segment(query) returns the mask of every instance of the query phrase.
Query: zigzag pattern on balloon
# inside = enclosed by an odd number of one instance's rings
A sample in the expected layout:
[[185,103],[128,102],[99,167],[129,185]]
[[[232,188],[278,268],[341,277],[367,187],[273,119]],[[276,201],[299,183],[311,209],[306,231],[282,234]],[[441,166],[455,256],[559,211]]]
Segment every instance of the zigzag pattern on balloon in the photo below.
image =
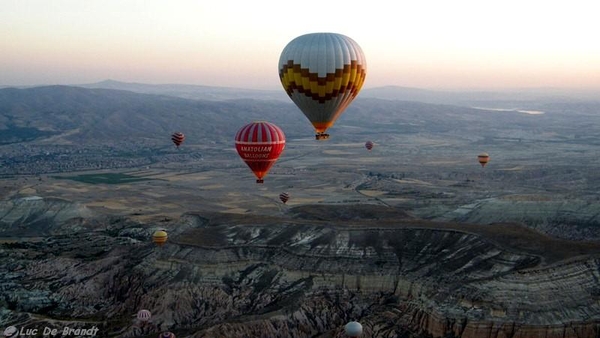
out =
[[294,64],[294,60],[289,60],[280,70],[280,80],[287,94],[291,96],[294,91],[301,93],[320,103],[324,103],[338,96],[342,93],[350,93],[352,98],[356,96],[360,90],[366,78],[366,69],[354,60],[348,65],[344,65],[343,69],[336,69],[335,73],[329,73],[324,77],[319,77],[317,73],[310,73],[308,68],[302,68],[300,64]]

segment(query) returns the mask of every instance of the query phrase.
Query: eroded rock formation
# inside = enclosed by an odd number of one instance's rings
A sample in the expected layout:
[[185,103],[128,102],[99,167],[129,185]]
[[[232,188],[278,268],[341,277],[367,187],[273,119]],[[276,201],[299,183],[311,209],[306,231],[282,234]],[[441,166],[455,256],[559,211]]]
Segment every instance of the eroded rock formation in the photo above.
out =
[[[362,219],[355,209],[344,221],[327,220],[321,209],[318,218],[304,210],[292,210],[289,217],[257,217],[220,214],[186,215],[176,222],[160,225],[170,232],[169,242],[163,247],[154,246],[148,238],[157,225],[135,223],[125,219],[95,220],[83,227],[78,223],[70,233],[60,232],[42,239],[21,237],[1,245],[0,323],[22,327],[98,327],[103,337],[130,337],[155,336],[160,330],[169,330],[181,337],[344,337],[343,325],[350,320],[359,320],[365,328],[364,337],[597,337],[600,333],[600,258],[593,255],[580,255],[547,264],[543,254],[504,246],[497,239],[455,228],[414,220],[401,212],[384,220]],[[153,312],[151,323],[136,322],[135,314],[142,307]],[[73,220],[68,218],[52,225],[64,228]],[[15,229],[4,218],[6,235]],[[335,210],[336,219],[344,219],[340,210]]]

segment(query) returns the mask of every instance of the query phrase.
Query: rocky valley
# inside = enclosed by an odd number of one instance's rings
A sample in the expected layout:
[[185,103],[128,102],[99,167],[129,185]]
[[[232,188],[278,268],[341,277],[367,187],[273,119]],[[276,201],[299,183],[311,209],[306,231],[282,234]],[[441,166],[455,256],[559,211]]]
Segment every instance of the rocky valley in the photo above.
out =
[[[357,319],[364,327],[363,337],[561,338],[600,337],[600,205],[597,192],[600,187],[597,152],[599,116],[598,102],[540,100],[464,102],[469,107],[437,102],[433,104],[367,97],[357,100],[332,131],[332,139],[317,143],[302,117],[289,103],[275,98],[251,99],[239,96],[226,101],[227,90],[215,92],[219,100],[189,100],[200,88],[187,88],[179,95],[153,95],[113,90],[53,86],[34,89],[0,89],[0,329],[12,326],[25,331],[98,328],[98,337],[154,337],[167,330],[181,337],[288,337],[343,338],[345,323]],[[257,185],[247,166],[236,156],[232,141],[239,124],[254,119],[272,119],[287,132],[286,149],[261,186]],[[168,142],[171,131],[188,128],[186,142],[178,149]],[[163,247],[151,242],[155,230],[165,230],[169,236]],[[491,161],[483,169],[475,156],[482,151],[490,152]],[[153,313],[148,323],[135,316],[141,308]],[[286,204],[278,198],[281,192],[290,193]],[[368,138],[375,146],[368,152],[363,145]],[[136,86],[130,90],[146,92],[150,89]]]
[[[573,249],[558,260],[544,251],[513,240],[527,228],[508,224],[494,226],[492,232],[457,224],[415,220],[401,211],[370,205],[355,208],[344,206],[316,207],[307,206],[292,208],[283,215],[264,217],[214,213],[187,213],[179,219],[155,224],[144,224],[125,218],[101,218],[87,214],[89,221],[83,221],[81,206],[66,201],[22,200],[13,204],[30,204],[24,217],[37,220],[36,232],[49,237],[28,237],[17,218],[1,217],[3,234],[16,236],[2,245],[2,302],[1,321],[20,327],[98,327],[102,336],[141,337],[168,330],[187,337],[343,337],[343,324],[354,319],[361,321],[369,337],[596,337],[600,323],[600,246],[556,239],[543,239],[540,233],[530,236],[531,241],[551,241],[550,246],[567,246]],[[168,244],[159,247],[149,241],[152,231],[160,227],[168,229],[170,235]],[[136,311],[143,308],[152,310],[151,325],[140,326],[135,318]],[[369,216],[374,212],[382,216],[376,220]],[[336,217],[324,220],[327,211]]]

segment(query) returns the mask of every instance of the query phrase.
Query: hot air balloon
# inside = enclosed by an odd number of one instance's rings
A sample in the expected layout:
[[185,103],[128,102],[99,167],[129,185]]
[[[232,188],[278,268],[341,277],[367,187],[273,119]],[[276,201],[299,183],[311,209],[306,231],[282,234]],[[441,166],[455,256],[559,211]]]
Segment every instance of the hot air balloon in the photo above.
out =
[[285,204],[289,199],[290,196],[289,195],[287,192],[283,192],[281,193],[280,193],[279,197],[281,201]]
[[276,161],[285,147],[285,135],[279,127],[271,123],[264,121],[255,121],[244,126],[238,131],[235,137],[236,150],[242,159],[251,169],[257,178],[257,183],[264,183],[263,179]]
[[370,151],[373,148],[374,144],[372,141],[367,141],[365,144],[366,149]]
[[183,133],[179,132],[176,132],[172,134],[171,139],[178,149],[185,139],[185,135]]
[[137,314],[137,319],[143,322],[145,322],[149,321],[151,317],[151,313],[149,310],[143,309],[141,310],[139,310]]
[[175,334],[174,334],[170,332],[164,332],[159,335],[159,338],[176,338]]
[[292,100],[310,121],[315,129],[317,140],[329,139],[329,134],[325,133],[327,129],[331,127],[358,94],[364,82],[366,75],[366,59],[360,46],[352,39],[344,35],[333,33],[313,33],[297,37],[287,44],[280,55],[279,64],[279,76],[284,89]]
[[362,325],[358,322],[354,321],[350,321],[352,322],[347,323],[344,328],[347,336],[350,337],[358,337],[362,335],[363,330]]
[[489,158],[490,158],[488,153],[484,152],[482,152],[482,153],[478,155],[478,160],[482,167],[483,167],[489,162]]
[[167,232],[164,230],[158,230],[154,232],[152,238],[153,242],[159,246],[160,246],[164,245],[167,240],[168,236]]

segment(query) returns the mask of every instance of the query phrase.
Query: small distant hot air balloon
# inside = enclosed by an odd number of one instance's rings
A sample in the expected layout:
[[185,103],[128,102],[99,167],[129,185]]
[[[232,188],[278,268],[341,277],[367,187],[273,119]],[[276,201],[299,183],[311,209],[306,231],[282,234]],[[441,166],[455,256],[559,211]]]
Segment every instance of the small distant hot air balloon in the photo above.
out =
[[149,321],[151,317],[151,313],[149,310],[143,309],[141,310],[139,310],[137,314],[137,319],[143,322],[145,322]]
[[280,199],[284,204],[289,200],[290,196],[287,192],[284,192],[280,193],[279,197]]
[[164,332],[159,335],[159,338],[176,338],[175,334],[174,334],[170,332]]
[[158,230],[154,232],[152,238],[153,242],[159,246],[161,246],[165,244],[168,238],[168,235],[166,231],[164,230]]
[[279,127],[269,122],[263,121],[255,121],[244,126],[236,133],[235,140],[236,150],[242,159],[254,173],[257,178],[257,183],[264,183],[263,179],[277,160],[285,147],[285,135]]
[[352,39],[341,34],[333,33],[312,33],[299,36],[289,42],[285,47],[280,55],[278,67],[280,80],[284,89],[290,98],[311,122],[316,132],[316,140],[329,139],[329,134],[325,133],[328,128],[332,127],[337,119],[346,109],[358,94],[365,80],[366,74],[366,59],[360,46]]
[[368,140],[365,144],[366,149],[370,151],[373,148],[374,144],[373,142],[369,140],[369,142]]
[[345,325],[345,332],[348,337],[360,337],[362,334],[363,330],[362,326],[359,322],[353,321],[351,321]]
[[176,133],[172,134],[171,139],[178,149],[185,139],[185,135],[183,133],[179,132],[174,132]]
[[489,161],[490,157],[488,153],[484,152],[482,152],[482,153],[478,155],[478,160],[482,167],[486,167],[485,166]]

